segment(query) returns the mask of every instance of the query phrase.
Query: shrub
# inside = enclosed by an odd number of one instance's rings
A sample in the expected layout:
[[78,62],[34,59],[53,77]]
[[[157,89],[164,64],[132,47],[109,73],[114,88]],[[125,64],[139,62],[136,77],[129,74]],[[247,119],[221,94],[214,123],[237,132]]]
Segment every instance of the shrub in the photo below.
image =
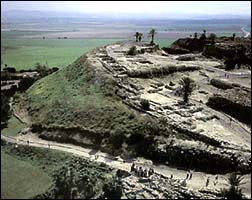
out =
[[149,101],[145,99],[141,99],[140,103],[143,109],[148,110],[149,110],[150,106],[150,105]]
[[217,37],[216,34],[212,33],[211,33],[208,38],[213,41],[215,41]]
[[39,64],[41,63],[36,63],[35,68],[36,71],[43,77],[47,75],[47,67],[44,65]]
[[235,67],[236,63],[234,57],[228,56],[227,58],[226,56],[224,63],[226,72],[227,71],[235,69]]
[[144,135],[142,133],[134,132],[133,132],[127,140],[127,143],[131,145],[132,144],[138,144],[144,140]]
[[121,197],[123,193],[122,187],[122,183],[121,180],[115,177],[112,178],[112,179],[106,182],[103,186],[104,196],[102,197],[109,199],[121,199]]
[[10,109],[9,100],[10,98],[8,96],[1,92],[1,122],[4,122],[8,120],[10,113]]
[[123,129],[116,129],[114,133],[111,135],[110,140],[110,141],[114,148],[121,148],[122,145],[125,139],[125,135],[124,135],[125,133]]
[[5,67],[4,70],[9,72],[10,73],[16,73],[16,71],[15,67]]
[[136,55],[137,53],[137,51],[136,46],[133,46],[129,49],[128,54],[129,55]]
[[29,77],[24,77],[19,83],[19,85],[18,90],[22,92],[28,89],[36,80],[35,78]]
[[241,190],[240,186],[245,183],[241,183],[242,179],[243,180],[242,176],[235,174],[237,173],[232,173],[228,179],[229,185],[230,183],[230,188],[228,189],[223,189],[221,190],[221,194],[224,198],[229,199],[244,199],[244,195],[242,193],[242,188]]
[[188,77],[183,77],[180,81],[179,83],[182,87],[183,95],[183,99],[186,104],[188,102],[188,98],[191,94],[194,89],[195,89],[196,85],[194,81],[195,80],[193,80]]

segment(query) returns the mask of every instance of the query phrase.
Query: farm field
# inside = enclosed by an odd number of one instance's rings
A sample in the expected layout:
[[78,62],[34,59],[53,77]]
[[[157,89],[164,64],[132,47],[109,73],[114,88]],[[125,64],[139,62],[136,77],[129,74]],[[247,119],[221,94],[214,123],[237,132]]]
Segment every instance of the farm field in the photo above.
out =
[[[96,47],[120,41],[125,40],[124,38],[76,38],[61,39],[51,38],[42,39],[42,37],[38,38],[31,38],[29,39],[24,37],[35,35],[41,35],[54,32],[52,31],[2,31],[1,42],[1,68],[6,64],[9,66],[14,67],[18,70],[23,69],[29,69],[34,67],[37,62],[47,65],[50,67],[56,67],[61,68],[66,66],[70,64],[82,55]],[[155,40],[161,47],[165,46],[169,46],[175,39],[171,38],[169,39],[162,38]]]
[[94,48],[103,45],[119,41],[118,39],[70,39],[66,40],[50,39],[42,40],[44,39],[3,39],[1,42],[1,68],[6,64],[13,67],[19,70],[33,68],[37,62],[48,65],[50,67],[57,67],[61,68],[70,64],[80,56]]

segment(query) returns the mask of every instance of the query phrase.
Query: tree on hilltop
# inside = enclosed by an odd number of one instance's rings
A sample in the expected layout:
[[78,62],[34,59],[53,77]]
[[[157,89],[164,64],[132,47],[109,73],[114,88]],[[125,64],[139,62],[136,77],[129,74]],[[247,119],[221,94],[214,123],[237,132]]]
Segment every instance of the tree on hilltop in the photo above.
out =
[[157,33],[155,29],[151,29],[149,33],[150,37],[151,35],[151,40],[150,44],[154,44],[154,37]]

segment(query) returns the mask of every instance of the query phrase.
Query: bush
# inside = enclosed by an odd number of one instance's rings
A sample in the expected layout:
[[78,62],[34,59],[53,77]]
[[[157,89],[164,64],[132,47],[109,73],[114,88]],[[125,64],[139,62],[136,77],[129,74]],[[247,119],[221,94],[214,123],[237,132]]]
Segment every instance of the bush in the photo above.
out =
[[211,40],[211,44],[214,45],[215,43],[216,38],[217,38],[216,34],[212,33],[211,33],[208,38]]
[[143,109],[148,110],[149,110],[150,106],[150,104],[148,100],[144,99],[143,98],[140,102],[141,105]]
[[8,67],[4,68],[4,70],[9,72],[10,73],[16,73],[16,71],[15,67]]
[[137,51],[136,46],[133,46],[129,49],[128,54],[129,55],[136,55],[137,53]]
[[240,182],[243,180],[242,176],[237,175],[236,173],[232,173],[228,179],[229,185],[230,183],[230,188],[228,189],[223,189],[221,190],[221,194],[224,198],[229,199],[244,199],[244,195],[242,193],[242,189],[240,187],[243,183]]
[[138,144],[144,140],[144,135],[142,133],[134,132],[133,132],[127,140],[127,143],[131,145],[134,144]]
[[36,63],[35,68],[37,72],[42,76],[40,77],[43,77],[47,75],[47,67],[44,65],[39,64],[41,63]]
[[115,177],[112,178],[112,179],[107,182],[103,185],[104,196],[102,197],[109,199],[121,199],[122,194],[123,196],[122,184],[121,180]]
[[125,133],[123,129],[116,129],[114,133],[111,135],[110,140],[110,141],[114,148],[121,148],[122,145],[125,139],[125,135],[124,135]]
[[143,54],[145,53],[145,49],[141,49],[140,51],[142,55]]
[[226,57],[224,63],[226,72],[227,71],[235,69],[236,62],[235,61],[234,57]]
[[18,90],[22,92],[28,89],[36,80],[35,78],[29,77],[24,77],[19,83],[19,85]]
[[5,94],[1,92],[1,122],[4,122],[8,120],[9,118],[10,112],[10,108],[9,101],[10,97],[6,96]]
[[216,34],[212,33],[211,33],[208,38],[213,41],[215,41],[217,37]]

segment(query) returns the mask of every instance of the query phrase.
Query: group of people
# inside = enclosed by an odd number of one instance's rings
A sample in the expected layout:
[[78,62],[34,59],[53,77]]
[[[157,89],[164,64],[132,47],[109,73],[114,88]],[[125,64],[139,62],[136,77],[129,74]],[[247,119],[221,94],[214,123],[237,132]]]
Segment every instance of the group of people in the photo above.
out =
[[131,166],[131,172],[136,174],[137,175],[141,177],[148,177],[154,174],[154,169],[152,168],[148,168],[150,169],[146,168],[144,169],[143,167],[139,166],[139,167],[137,166],[133,163]]
[[229,74],[226,74],[225,72],[225,78],[229,78]]
[[[215,187],[217,185],[218,181],[218,175],[216,175],[213,183]],[[208,176],[206,180],[206,187],[208,187],[210,181],[210,177]]]
[[192,176],[194,171],[193,170],[189,170],[187,173],[185,180],[191,180]]

